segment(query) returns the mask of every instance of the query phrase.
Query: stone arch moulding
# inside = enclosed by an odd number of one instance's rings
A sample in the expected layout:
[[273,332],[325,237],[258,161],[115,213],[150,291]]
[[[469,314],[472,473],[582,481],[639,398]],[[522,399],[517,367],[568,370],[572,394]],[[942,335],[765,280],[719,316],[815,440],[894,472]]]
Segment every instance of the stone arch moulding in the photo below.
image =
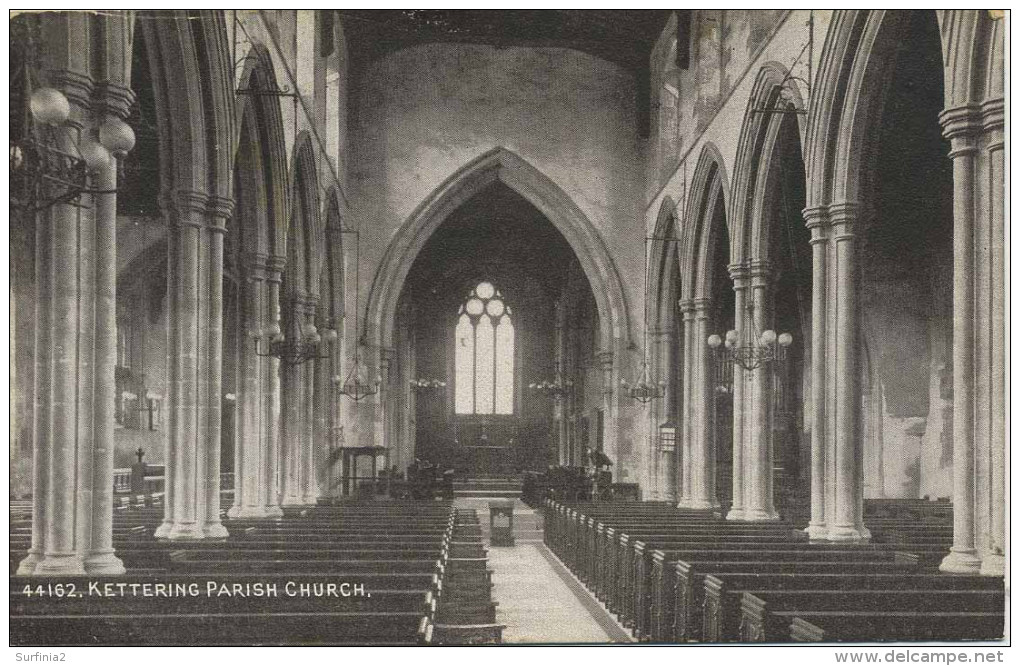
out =
[[[780,159],[775,153],[781,128],[786,117],[782,114],[755,113],[755,109],[774,107],[780,84],[787,88],[797,109],[805,108],[804,99],[795,80],[786,79],[787,70],[779,63],[769,62],[762,66],[751,93],[740,134],[734,169],[730,215],[733,229],[732,264],[743,264],[750,260],[768,259],[767,229],[763,228],[763,214],[761,208],[772,159]],[[798,124],[798,137],[802,145],[805,138],[806,126],[799,113],[795,118]]]
[[[296,137],[290,173],[290,199],[292,211],[289,224],[293,225],[300,224],[305,226],[287,232],[288,243],[294,238],[303,243],[303,247],[294,248],[300,265],[294,269],[299,269],[298,283],[293,286],[311,296],[318,296],[318,279],[322,263],[321,254],[324,243],[323,225],[320,218],[321,210],[315,152],[310,135],[307,131],[303,131]],[[290,251],[288,247],[287,257]]]
[[452,211],[490,184],[499,180],[532,203],[563,235],[574,251],[590,284],[598,306],[601,334],[605,350],[612,350],[613,339],[630,339],[629,317],[621,280],[605,243],[588,218],[561,188],[534,166],[506,148],[498,147],[481,155],[450,176],[411,213],[387,248],[373,281],[366,307],[366,337],[381,349],[390,348],[398,298],[413,261],[427,241]]
[[[649,320],[657,329],[668,329],[671,325],[672,310],[679,295],[674,285],[665,285],[664,280],[676,280],[679,275],[679,242],[658,240],[664,238],[679,238],[675,210],[676,206],[671,197],[667,195],[662,200],[649,247],[649,265],[648,286],[645,296],[650,316]],[[670,267],[669,262],[675,264]]]
[[[242,95],[236,102],[237,117],[235,125],[240,133],[245,118],[256,121],[252,131],[257,136],[263,173],[258,176],[265,179],[265,200],[259,203],[266,208],[260,214],[267,216],[270,222],[269,251],[273,254],[285,256],[285,249],[289,201],[288,175],[283,117],[279,98],[265,95]],[[245,64],[239,83],[240,90],[256,87],[271,89],[277,88],[274,66],[268,49],[256,41],[244,59]],[[233,149],[236,157],[241,138],[239,133]]]
[[730,190],[721,153],[713,143],[709,142],[702,149],[689,190],[693,195],[689,200],[681,237],[681,282],[684,300],[704,295],[707,291],[705,271],[698,270],[707,260],[703,260],[711,231],[712,213],[717,197],[722,197],[726,220],[727,233],[731,236],[731,256],[733,252],[731,225],[728,214],[730,209]]

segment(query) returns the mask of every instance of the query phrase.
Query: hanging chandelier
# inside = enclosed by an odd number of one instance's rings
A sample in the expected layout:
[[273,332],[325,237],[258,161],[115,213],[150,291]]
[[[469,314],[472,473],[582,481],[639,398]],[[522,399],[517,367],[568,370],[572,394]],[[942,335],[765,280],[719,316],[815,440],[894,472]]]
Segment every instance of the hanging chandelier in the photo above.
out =
[[770,328],[759,333],[754,322],[754,303],[749,303],[747,309],[748,319],[751,323],[749,334],[743,338],[733,329],[727,331],[724,338],[717,334],[710,335],[707,339],[707,344],[719,363],[734,363],[749,372],[768,364],[785,360],[787,351],[793,341],[793,335],[787,332],[778,334]]
[[321,335],[314,326],[307,332],[302,325],[300,313],[295,312],[293,319],[293,325],[290,337],[286,337],[276,326],[269,334],[269,347],[268,351],[261,351],[257,346],[256,354],[260,356],[278,358],[283,364],[294,366],[310,361],[327,358],[328,355],[320,353],[320,346],[323,342],[332,343],[338,339],[337,330],[327,323]]
[[[42,87],[28,93],[25,131],[20,139],[10,141],[9,151],[10,187],[10,203],[16,208],[32,214],[62,203],[76,205],[82,195],[115,194],[117,189],[100,189],[91,187],[91,175],[119,162],[135,145],[135,135],[130,126],[118,117],[109,115],[97,129],[73,132],[68,123],[70,116],[70,103],[62,92],[54,88]],[[30,89],[27,66],[24,72],[26,92]]]
[[[642,361],[642,371],[634,383],[621,379],[621,385],[627,390],[630,397],[640,403],[644,404],[663,396],[665,383],[661,381],[657,382],[653,381],[648,365],[647,354]],[[647,335],[645,339],[647,342]]]
[[[365,334],[363,331],[355,345],[353,363],[345,379],[341,380],[338,374],[332,381],[339,386],[339,394],[346,396],[356,403],[378,393],[381,382],[381,377],[377,377],[374,382],[367,380],[365,367],[361,363],[360,348],[365,342]],[[354,330],[358,331],[359,292],[360,284],[360,233],[356,230],[343,230],[342,233],[351,233],[355,235],[355,313]]]

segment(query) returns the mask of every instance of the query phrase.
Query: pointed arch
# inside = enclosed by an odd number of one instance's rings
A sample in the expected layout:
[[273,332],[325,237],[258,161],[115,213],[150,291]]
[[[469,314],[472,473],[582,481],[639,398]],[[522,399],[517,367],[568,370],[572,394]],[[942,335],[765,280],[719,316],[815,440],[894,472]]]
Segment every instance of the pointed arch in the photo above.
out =
[[713,216],[717,206],[722,205],[726,221],[726,233],[732,238],[728,217],[725,213],[728,209],[729,187],[721,154],[715,145],[709,141],[703,148],[696,167],[691,186],[692,196],[687,209],[682,246],[681,267],[681,283],[685,300],[709,295],[711,282],[710,259],[711,243],[715,241],[711,227]]
[[573,249],[594,292],[599,311],[601,337],[604,347],[611,349],[613,339],[630,337],[628,313],[621,280],[605,243],[588,218],[561,188],[541,171],[508,149],[499,147],[480,156],[450,176],[418,206],[400,228],[387,248],[373,281],[366,307],[366,336],[383,349],[392,346],[393,327],[399,295],[410,267],[426,242],[451,212],[490,183],[500,181],[527,199],[558,229]]
[[649,270],[648,283],[650,287],[647,291],[648,304],[650,315],[649,321],[659,330],[670,330],[673,326],[673,311],[680,295],[678,290],[679,262],[679,242],[660,240],[677,238],[676,206],[670,196],[666,196],[661,203],[649,249]]
[[[242,95],[237,107],[239,135],[235,160],[240,158],[242,142],[249,140],[258,150],[258,169],[255,174],[243,177],[261,179],[257,213],[266,220],[266,231],[265,246],[258,251],[270,255],[283,256],[285,251],[289,202],[288,198],[286,150],[282,116],[279,99],[264,95]],[[274,68],[269,51],[264,45],[255,42],[246,58],[239,85],[239,90],[275,89],[277,85]]]
[[293,156],[290,187],[291,215],[287,238],[288,273],[292,290],[314,297],[318,296],[321,261],[321,251],[324,244],[320,214],[321,209],[314,148],[309,133],[305,131],[299,134],[296,141]]
[[160,154],[161,191],[164,199],[175,200],[182,193],[196,193],[229,201],[232,194],[232,170],[236,115],[232,88],[230,59],[225,20],[223,12],[174,10],[153,12],[138,12],[148,54],[158,123]]
[[[797,109],[804,109],[804,102],[796,82],[787,78],[787,70],[778,63],[771,62],[763,65],[759,72],[750,96],[741,130],[736,157],[730,213],[733,232],[732,263],[741,265],[752,260],[768,260],[770,252],[767,224],[762,208],[770,182],[773,160],[781,158],[775,152],[787,116],[783,114],[755,112],[759,109],[771,109],[787,100]],[[802,141],[805,129],[800,115],[796,115],[799,136]]]

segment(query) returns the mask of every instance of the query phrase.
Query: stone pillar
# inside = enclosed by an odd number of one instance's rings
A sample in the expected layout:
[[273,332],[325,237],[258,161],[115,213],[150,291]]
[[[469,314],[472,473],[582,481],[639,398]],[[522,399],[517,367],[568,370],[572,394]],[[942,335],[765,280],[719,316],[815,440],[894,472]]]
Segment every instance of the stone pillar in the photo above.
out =
[[[732,391],[733,411],[732,478],[732,505],[726,517],[729,520],[743,520],[745,516],[745,472],[746,466],[744,457],[746,436],[745,429],[748,407],[746,395],[746,373],[739,364],[733,363]],[[735,293],[734,329],[738,340],[742,340],[748,325],[746,321],[748,274],[747,266],[736,264],[729,267]],[[726,331],[715,331],[725,339]]]
[[[303,430],[301,454],[302,476],[302,490],[303,504],[311,506],[316,506],[319,494],[317,478],[318,474],[319,446],[320,441],[315,434],[316,377],[318,366],[324,364],[319,359],[302,364],[302,377],[304,392],[302,424]],[[321,345],[321,337],[317,330],[315,319],[318,303],[317,297],[310,295],[305,298],[303,303],[304,329],[305,340],[317,342]]]
[[222,342],[222,256],[225,221],[232,211],[232,202],[199,192],[179,190],[163,200],[164,213],[170,218],[168,234],[168,436],[166,442],[166,480],[164,521],[156,531],[156,537],[174,540],[190,540],[227,537],[227,533],[219,520],[220,381]]
[[614,372],[614,351],[604,350],[596,354],[602,377],[602,385],[601,389],[603,402],[603,442],[606,455],[612,459],[618,470],[622,468],[622,462],[616,452],[616,409],[614,404],[617,394],[614,389],[615,385],[613,378]]
[[[772,364],[764,364],[750,373],[751,384],[750,409],[750,432],[746,433],[747,448],[745,454],[745,492],[744,519],[757,521],[778,520],[779,516],[774,507],[773,498],[773,459],[771,421],[770,417],[772,389]],[[750,269],[751,290],[750,300],[753,305],[753,322],[748,322],[749,330],[760,333],[769,328],[771,299],[769,284],[772,272],[767,262],[755,262]],[[752,344],[760,344],[757,339]]]
[[1005,194],[1004,125],[1004,104],[1002,98],[984,102],[981,107],[983,172],[987,175],[983,180],[988,189],[984,194],[988,204],[979,206],[983,230],[977,264],[984,275],[978,293],[987,294],[977,322],[986,334],[982,370],[975,378],[975,383],[984,389],[982,404],[987,426],[979,435],[987,448],[988,470],[986,496],[989,502],[986,548],[982,553],[981,575],[1003,576],[1005,567],[1005,515],[1006,511],[1005,456],[1006,373],[1005,306],[1005,229],[1004,208]]
[[[282,418],[281,369],[279,359],[269,356],[262,358],[262,403],[261,408],[262,432],[265,439],[265,475],[264,479],[266,516],[274,518],[283,516],[281,504],[282,500]],[[262,343],[267,350],[271,341],[282,334],[280,326],[280,290],[286,259],[283,255],[271,255],[268,261],[266,277],[266,300],[262,314],[264,325],[264,338]]]
[[978,185],[975,164],[978,152],[976,137],[978,128],[972,117],[971,108],[943,112],[942,119],[945,134],[951,143],[950,157],[953,161],[954,179],[954,198],[953,392],[954,406],[953,429],[953,487],[954,531],[953,547],[940,565],[940,570],[955,573],[979,573],[982,562],[977,550],[975,524],[975,442],[974,438],[975,344],[975,226],[975,196]]
[[229,535],[220,518],[220,470],[222,435],[222,360],[223,338],[223,252],[227,221],[233,213],[233,201],[219,197],[212,197],[207,205],[206,222],[207,245],[204,272],[208,276],[206,321],[206,335],[205,368],[200,377],[204,377],[206,382],[205,401],[206,414],[204,484],[205,498],[204,535],[208,538],[225,538]]
[[396,452],[395,447],[396,441],[394,436],[393,428],[394,397],[392,393],[393,374],[396,350],[392,348],[380,349],[379,364],[379,391],[377,396],[380,413],[376,431],[382,433],[382,445],[386,447],[392,457]]
[[658,428],[660,423],[668,419],[668,387],[665,381],[665,368],[666,348],[668,340],[666,331],[656,328],[648,330],[648,342],[652,366],[655,370],[653,376],[658,382],[663,391],[662,398],[648,404],[647,420],[649,433],[647,450],[649,457],[646,473],[649,499],[659,501],[663,499],[663,471],[665,454],[660,449]]
[[693,382],[694,348],[696,341],[694,334],[694,308],[692,300],[682,300],[680,304],[683,332],[683,375],[684,381],[682,387],[682,414],[678,452],[680,459],[680,489],[678,506],[682,508],[689,506],[691,501],[692,473],[692,455],[694,407],[693,402],[694,389]]
[[693,338],[694,342],[693,356],[692,397],[693,404],[691,480],[692,487],[688,507],[698,509],[719,508],[715,492],[715,430],[711,373],[707,345],[709,308],[712,300],[698,297],[694,302]]
[[830,206],[829,212],[832,225],[832,241],[835,246],[834,280],[836,293],[834,338],[835,365],[831,370],[835,383],[835,391],[829,403],[832,407],[829,422],[834,431],[834,449],[830,452],[835,466],[833,482],[833,520],[828,527],[828,541],[858,541],[871,538],[863,522],[863,471],[862,448],[858,431],[859,401],[857,357],[858,345],[857,281],[855,259],[854,226],[857,214],[856,204],[843,203]]
[[237,364],[239,393],[237,401],[238,414],[234,445],[235,465],[234,503],[228,512],[230,518],[266,518],[267,489],[266,469],[267,459],[264,416],[265,359],[257,354],[268,352],[269,336],[266,331],[264,312],[266,303],[268,256],[253,253],[246,258],[243,294],[239,305],[242,313],[238,334]]
[[[33,215],[36,228],[36,312],[33,436],[33,512],[31,548],[16,570],[19,575],[119,574],[125,571],[112,546],[112,514],[114,367],[116,360],[116,194],[80,197],[81,208],[70,203],[58,203]],[[87,125],[94,83],[87,77],[68,71],[49,71],[47,83],[63,91],[72,106],[69,122],[59,129],[44,128],[56,148],[71,154],[77,153],[76,138],[95,134]],[[130,90],[110,86],[100,103],[108,113],[125,118],[131,98]],[[90,186],[110,192],[116,188],[116,164],[110,164],[90,174]],[[64,188],[43,188],[41,199],[58,196]]]
[[810,385],[811,397],[810,427],[811,445],[811,505],[809,526],[805,530],[811,539],[824,539],[827,534],[826,511],[826,481],[827,475],[826,452],[826,412],[825,407],[826,385],[826,277],[828,246],[828,212],[826,207],[804,209],[806,224],[810,231],[813,258],[812,279],[811,381]]
[[[305,434],[305,420],[306,414],[305,403],[306,385],[304,379],[303,365],[286,363],[281,366],[282,384],[282,393],[281,466],[281,503],[283,507],[304,507],[304,462],[303,453]],[[301,294],[293,293],[288,300],[289,321],[284,334],[288,339],[297,340],[302,334],[300,323],[304,316]]]

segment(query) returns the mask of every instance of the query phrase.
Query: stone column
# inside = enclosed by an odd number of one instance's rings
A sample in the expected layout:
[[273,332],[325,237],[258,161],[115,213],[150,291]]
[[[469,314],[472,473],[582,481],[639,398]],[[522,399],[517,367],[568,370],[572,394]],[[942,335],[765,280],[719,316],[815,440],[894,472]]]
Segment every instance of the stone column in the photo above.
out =
[[712,300],[698,297],[694,302],[693,338],[694,342],[693,356],[692,399],[693,403],[691,483],[692,487],[688,507],[698,509],[718,508],[719,504],[715,494],[715,453],[713,395],[707,343],[709,308]]
[[979,288],[978,293],[987,295],[979,322],[986,335],[986,352],[983,356],[982,370],[974,381],[983,388],[986,399],[981,402],[988,426],[979,435],[988,448],[987,496],[989,503],[986,548],[982,553],[981,575],[1003,576],[1005,567],[1005,517],[1006,507],[1005,468],[1005,425],[1006,403],[1005,399],[1006,353],[1005,328],[1005,241],[1004,196],[1005,180],[1004,147],[1004,103],[1002,99],[994,99],[981,104],[982,138],[981,152],[984,164],[987,205],[979,206],[983,233],[977,264],[982,270],[984,292]]
[[[773,503],[773,464],[771,410],[772,384],[772,364],[764,364],[750,373],[752,383],[750,401],[750,431],[747,435],[747,447],[745,465],[745,519],[759,521],[778,520],[779,516]],[[769,328],[771,299],[769,290],[772,271],[767,262],[755,262],[750,268],[751,290],[750,298],[753,305],[753,322],[749,323],[750,330],[760,333]],[[756,340],[752,342],[757,345],[760,341]]]
[[858,541],[871,538],[863,522],[863,471],[862,448],[858,432],[859,399],[857,357],[858,335],[858,322],[856,297],[857,283],[855,260],[854,226],[857,215],[857,205],[849,202],[831,205],[829,211],[831,218],[836,261],[834,275],[837,300],[835,304],[835,367],[831,369],[835,380],[835,392],[830,403],[833,408],[829,422],[834,430],[834,449],[831,453],[835,466],[833,494],[834,503],[833,512],[834,521],[828,525],[828,541]]
[[239,376],[238,414],[235,441],[235,486],[234,503],[228,512],[230,518],[266,518],[266,457],[263,416],[264,359],[257,354],[268,352],[269,338],[264,329],[264,307],[268,257],[260,254],[250,254],[246,260],[243,295],[239,305],[242,315],[238,333],[237,367]]
[[613,351],[604,350],[597,353],[597,357],[602,377],[603,421],[603,442],[606,455],[612,459],[617,468],[613,478],[616,478],[622,468],[622,462],[616,452],[615,446],[616,418],[616,411],[614,403],[617,395],[613,379],[615,355]]
[[689,507],[691,500],[692,476],[692,455],[694,407],[693,402],[694,388],[693,384],[694,378],[693,364],[694,354],[693,348],[697,342],[694,336],[694,308],[692,300],[681,300],[680,305],[682,319],[684,346],[683,368],[682,405],[682,415],[678,452],[680,456],[680,498],[677,506],[682,508]]
[[[36,213],[29,213],[36,226],[36,314],[33,434],[33,512],[31,548],[16,570],[21,575],[119,574],[125,571],[112,546],[112,512],[114,369],[116,358],[116,195],[109,193],[82,197],[77,202],[57,203]],[[48,71],[48,84],[63,91],[72,106],[69,121],[62,128],[41,128],[55,147],[69,154],[78,153],[77,141],[94,140],[94,129],[87,126],[94,84],[88,77],[68,71]],[[100,104],[108,113],[125,117],[132,94],[127,89],[110,87]],[[109,192],[116,188],[116,164],[109,164],[90,174],[90,186]],[[62,193],[64,188],[45,185],[38,203]]]
[[828,531],[826,520],[826,412],[825,408],[826,382],[826,276],[828,245],[828,209],[823,207],[805,209],[803,213],[810,232],[813,257],[812,274],[813,280],[812,291],[811,372],[811,410],[810,414],[811,448],[811,505],[809,526],[805,529],[811,539],[824,539]]
[[226,529],[219,522],[220,379],[222,344],[222,245],[225,222],[232,211],[232,202],[199,192],[179,190],[163,200],[163,209],[170,220],[168,236],[168,436],[166,442],[166,484],[164,520],[155,537],[173,540],[190,540],[227,537]]
[[975,495],[974,386],[975,374],[974,360],[975,296],[975,190],[977,186],[975,163],[977,155],[976,128],[969,108],[943,112],[942,119],[945,134],[950,140],[954,174],[954,213],[953,384],[954,413],[953,420],[953,497],[954,533],[953,546],[940,565],[940,570],[955,573],[979,573],[982,563],[976,546],[975,519]]
[[[88,476],[80,479],[90,486],[91,502],[87,517],[80,522],[90,527],[83,567],[90,574],[119,574],[125,571],[123,563],[116,557],[112,542],[112,510],[113,500],[115,373],[117,349],[116,294],[117,274],[116,205],[117,166],[114,160],[94,176],[94,186],[108,193],[95,196],[95,380],[93,398],[94,434],[91,465],[85,470]],[[117,109],[122,118],[128,115],[128,104],[111,104],[114,90],[108,85],[107,110]],[[133,97],[127,89],[119,89],[119,101],[125,102]]]
[[220,513],[220,471],[222,432],[222,360],[223,338],[223,250],[227,221],[233,213],[233,200],[213,196],[208,203],[206,217],[207,250],[205,269],[208,280],[208,305],[205,313],[206,329],[205,371],[202,376],[207,379],[206,402],[207,416],[205,434],[205,478],[204,482],[205,500],[204,534],[208,538],[220,539],[228,537],[228,532],[221,522]]
[[[281,503],[283,507],[300,507],[304,505],[303,462],[303,446],[305,434],[304,422],[306,411],[304,406],[306,389],[303,370],[303,366],[286,363],[281,366],[282,384],[282,420],[283,426],[281,430]],[[302,335],[299,323],[303,317],[302,295],[293,292],[286,303],[289,313],[289,322],[284,333],[287,339],[296,340]]]
[[[743,520],[745,516],[745,464],[744,454],[746,434],[744,429],[748,408],[745,386],[746,373],[739,364],[733,362],[732,391],[733,414],[732,475],[732,503],[726,520]],[[746,320],[748,277],[748,269],[746,265],[735,264],[729,267],[735,294],[734,328],[738,341],[742,339],[748,324]],[[725,339],[726,331],[715,331]]]
[[649,461],[647,467],[646,479],[649,492],[649,500],[658,501],[662,500],[663,482],[663,458],[667,455],[660,451],[658,437],[658,425],[668,418],[668,398],[666,394],[668,390],[664,381],[665,373],[665,344],[666,336],[663,330],[656,328],[648,330],[648,343],[652,366],[655,370],[652,377],[659,381],[663,392],[661,399],[653,401],[648,405],[647,420],[649,428],[648,447]]
[[[675,378],[675,371],[677,343],[676,337],[677,333],[672,327],[662,332],[660,340],[660,348],[661,368],[659,376],[661,380],[665,382],[664,386],[662,418],[663,422],[671,420],[677,428],[679,419],[676,408],[678,402],[677,389]],[[677,455],[676,440],[674,439],[674,452],[663,452],[659,453],[660,463],[660,479],[659,483],[660,493],[664,501],[675,502],[677,498],[676,493],[676,465]]]
[[[265,513],[267,517],[280,517],[284,514],[281,507],[283,482],[281,473],[282,465],[282,420],[281,369],[279,359],[269,356],[262,358],[262,403],[261,407],[262,435],[265,439],[265,477],[263,482],[265,490]],[[271,341],[282,334],[280,326],[280,289],[286,258],[281,255],[271,255],[268,261],[266,277],[267,289],[263,313],[264,333],[262,344],[267,351]]]
[[[315,420],[316,391],[315,380],[318,367],[324,362],[317,360],[304,363],[302,367],[302,377],[304,385],[303,418],[303,432],[301,454],[303,504],[311,506],[317,505],[318,497],[318,451],[320,440],[316,437],[314,424]],[[318,305],[318,298],[310,295],[304,299],[304,326],[305,340],[321,342],[321,337],[318,332],[315,322],[315,317]]]

